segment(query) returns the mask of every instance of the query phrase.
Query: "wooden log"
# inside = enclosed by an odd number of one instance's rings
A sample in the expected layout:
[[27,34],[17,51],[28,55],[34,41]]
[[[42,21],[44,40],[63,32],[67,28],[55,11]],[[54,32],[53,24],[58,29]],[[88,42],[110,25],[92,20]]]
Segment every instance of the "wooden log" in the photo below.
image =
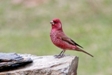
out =
[[18,68],[15,70],[8,71],[4,72],[0,72],[0,75],[77,75],[78,60],[78,57],[76,56],[65,56],[61,58],[56,58],[53,56],[38,56],[27,54],[19,54],[25,58],[29,58],[30,57],[33,61],[34,62],[26,66],[19,68]]

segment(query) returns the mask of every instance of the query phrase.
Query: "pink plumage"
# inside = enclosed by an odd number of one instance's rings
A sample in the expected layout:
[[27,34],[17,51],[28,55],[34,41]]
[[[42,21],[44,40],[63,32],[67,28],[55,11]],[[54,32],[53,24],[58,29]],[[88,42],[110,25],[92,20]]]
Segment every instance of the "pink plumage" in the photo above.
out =
[[[54,19],[50,22],[52,26],[52,28],[50,34],[51,39],[54,45],[62,49],[61,53],[56,57],[62,57],[63,56],[65,51],[67,50],[71,50],[80,51],[85,53],[93,57],[94,56],[89,53],[81,49],[82,47],[83,46],[81,46],[65,35],[64,31],[63,33],[62,25],[61,21],[57,18]],[[79,48],[80,46],[81,48]]]

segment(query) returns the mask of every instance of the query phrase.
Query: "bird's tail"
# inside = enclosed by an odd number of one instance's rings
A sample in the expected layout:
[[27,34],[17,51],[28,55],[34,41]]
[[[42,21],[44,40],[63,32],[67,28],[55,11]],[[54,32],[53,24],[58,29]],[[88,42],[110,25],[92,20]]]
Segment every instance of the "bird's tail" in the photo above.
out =
[[92,57],[95,57],[93,55],[79,48],[76,49],[76,50],[87,54]]

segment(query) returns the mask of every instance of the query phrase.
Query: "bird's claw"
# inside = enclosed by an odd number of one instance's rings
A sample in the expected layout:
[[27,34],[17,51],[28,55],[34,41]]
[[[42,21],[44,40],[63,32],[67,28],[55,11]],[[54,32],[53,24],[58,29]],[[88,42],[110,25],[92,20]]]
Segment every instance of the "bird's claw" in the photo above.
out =
[[55,58],[61,58],[65,56],[66,55],[54,55]]

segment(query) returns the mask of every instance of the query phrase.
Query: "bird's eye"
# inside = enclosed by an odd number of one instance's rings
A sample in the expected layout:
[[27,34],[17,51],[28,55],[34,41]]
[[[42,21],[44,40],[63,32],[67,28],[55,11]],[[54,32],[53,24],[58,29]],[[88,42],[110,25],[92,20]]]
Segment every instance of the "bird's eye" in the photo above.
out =
[[54,23],[57,23],[55,20]]

